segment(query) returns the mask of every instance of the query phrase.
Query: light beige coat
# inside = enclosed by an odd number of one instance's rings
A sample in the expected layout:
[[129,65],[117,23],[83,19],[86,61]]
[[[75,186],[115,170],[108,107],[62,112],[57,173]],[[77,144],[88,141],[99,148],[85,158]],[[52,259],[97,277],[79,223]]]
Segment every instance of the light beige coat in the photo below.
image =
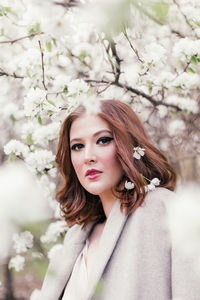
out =
[[[166,219],[167,214],[166,207],[166,203],[171,200],[173,193],[166,189],[162,188],[157,188],[156,190],[148,193],[143,204],[134,213],[127,216],[121,213],[119,200],[116,201],[110,213],[106,223],[100,240],[96,258],[92,272],[91,280],[87,296],[85,300],[167,300],[171,299],[178,300],[200,300],[200,282],[198,276],[195,276],[189,261],[180,259],[178,252],[174,249],[168,229]],[[92,229],[95,224],[89,224],[83,231],[79,225],[75,225],[70,228],[65,237],[63,248],[51,260],[42,288],[40,300],[57,300],[62,298],[62,293],[69,278],[73,268],[76,259],[83,248],[86,240]]]

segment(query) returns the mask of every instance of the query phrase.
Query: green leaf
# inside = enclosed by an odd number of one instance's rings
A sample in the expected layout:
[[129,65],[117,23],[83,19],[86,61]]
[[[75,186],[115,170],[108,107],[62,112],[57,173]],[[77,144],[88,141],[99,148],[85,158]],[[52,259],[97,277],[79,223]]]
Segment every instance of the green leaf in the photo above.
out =
[[52,38],[52,40],[55,46],[57,46],[56,39],[54,38]]
[[14,123],[16,120],[13,114],[12,115],[11,113],[10,118]]
[[198,59],[196,55],[193,55],[191,58],[191,63],[196,64],[194,65],[198,64]]
[[0,34],[1,36],[4,35],[4,28],[2,27],[0,31]]
[[177,111],[175,109],[172,113],[174,118],[177,118]]
[[38,116],[38,122],[41,126],[42,124],[42,120],[40,116]]
[[87,54],[85,50],[82,50],[79,56],[81,60],[84,60],[87,55]]
[[46,45],[47,50],[50,52],[52,51],[52,46],[51,42],[47,42]]
[[14,157],[15,155],[16,154],[12,153],[9,155],[8,162],[13,162],[14,161]]
[[55,107],[56,107],[55,103],[53,101],[49,100],[47,100],[47,102],[54,106]]
[[195,21],[194,23],[196,24],[194,25],[198,25],[196,26],[200,27],[200,21]]
[[151,19],[157,23],[161,24],[161,25],[166,23],[168,18],[168,14],[169,4],[168,4],[163,1],[159,1],[151,0],[152,1],[146,0],[139,0],[141,1],[136,0],[132,0],[133,5],[143,13]]
[[190,67],[188,67],[187,70],[192,73],[196,73],[195,70]]
[[8,12],[9,14],[11,12],[11,8],[10,7],[0,6],[0,16],[6,16]]
[[[36,24],[32,27],[29,29],[28,33],[29,35],[34,34],[40,34],[41,32],[40,23],[36,22]],[[33,39],[35,37],[31,36],[33,37],[29,37],[29,39]]]
[[69,86],[65,85],[63,91],[64,93],[68,93],[68,87]]
[[32,134],[29,134],[27,137],[27,143],[28,145],[32,145],[33,143]]

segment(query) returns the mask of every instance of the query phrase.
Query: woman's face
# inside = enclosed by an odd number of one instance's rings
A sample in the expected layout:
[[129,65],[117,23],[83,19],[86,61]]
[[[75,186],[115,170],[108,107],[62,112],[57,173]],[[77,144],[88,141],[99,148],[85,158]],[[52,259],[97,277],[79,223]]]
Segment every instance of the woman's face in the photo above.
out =
[[[111,130],[106,121],[105,121],[98,116],[93,114],[85,114],[73,121],[70,131],[70,148],[72,164],[80,183],[89,193],[105,197],[111,194],[111,189],[115,187],[123,175],[123,171],[119,162],[116,158],[116,147]],[[87,175],[87,170],[95,169],[99,171],[96,175],[93,174]]]

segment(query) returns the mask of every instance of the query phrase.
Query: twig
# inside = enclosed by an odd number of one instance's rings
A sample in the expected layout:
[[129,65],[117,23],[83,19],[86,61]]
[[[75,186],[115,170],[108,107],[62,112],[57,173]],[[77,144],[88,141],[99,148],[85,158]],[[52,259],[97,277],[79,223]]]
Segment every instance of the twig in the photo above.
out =
[[22,79],[25,77],[17,75],[15,73],[11,74],[8,73],[1,69],[0,70],[0,76],[6,76],[15,78]]
[[109,46],[107,49],[104,43],[102,42],[103,45],[105,49],[109,63],[110,63],[112,70],[112,72],[110,73],[114,74],[115,77],[116,71],[115,73],[115,68],[109,53],[110,44],[109,42]]
[[179,31],[175,30],[172,29],[171,31],[172,33],[177,35],[182,38],[186,37],[181,33]]
[[111,82],[107,84],[106,87],[101,90],[102,91],[97,92],[98,96],[100,94],[109,88],[112,83],[113,82]]
[[0,41],[0,44],[9,44],[7,43],[13,44],[19,41],[24,39],[33,37],[38,35],[45,34],[42,32],[40,33],[35,33],[25,36],[12,40],[4,41]]
[[43,48],[42,50],[40,39],[38,42],[39,44],[41,56],[42,68],[42,78],[43,78],[42,82],[45,90],[47,90],[47,88],[45,83],[45,79],[44,64],[44,57]]
[[69,8],[78,6],[80,3],[81,2],[74,0],[69,1],[68,3],[66,2],[62,2],[54,1],[53,3],[56,5],[62,6],[66,8]]
[[112,53],[116,61],[115,72],[115,82],[118,82],[119,80],[119,78],[121,74],[121,69],[120,64],[122,60],[119,57],[116,49],[116,45],[113,39],[109,38],[111,39],[108,39]]
[[194,27],[192,25],[189,21],[189,20],[185,14],[184,14],[180,8],[180,7],[176,0],[173,0],[174,3],[178,8],[180,12],[184,18],[186,22],[186,23],[194,32]]
[[144,62],[140,57],[137,50],[134,48],[130,40],[126,31],[126,29],[124,29],[123,33],[129,44],[131,48],[134,52],[136,55],[138,59],[141,63],[145,63]]

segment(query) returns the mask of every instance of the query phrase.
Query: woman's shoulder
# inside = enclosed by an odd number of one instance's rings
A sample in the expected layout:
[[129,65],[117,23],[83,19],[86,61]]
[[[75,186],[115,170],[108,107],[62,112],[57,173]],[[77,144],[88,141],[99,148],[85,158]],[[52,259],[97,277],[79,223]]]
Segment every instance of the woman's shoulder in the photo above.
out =
[[143,202],[140,207],[137,208],[135,213],[131,214],[134,219],[134,214],[138,215],[143,221],[141,222],[149,222],[153,223],[162,221],[162,219],[166,218],[168,214],[168,204],[170,204],[173,200],[175,196],[175,193],[165,188],[159,187],[152,191],[149,191],[146,195]]
[[162,187],[158,187],[154,189],[156,190],[150,191],[145,195],[144,201],[142,205],[143,207],[146,206],[150,207],[161,206],[165,206],[169,203],[175,199],[175,193],[172,191],[168,189]]

